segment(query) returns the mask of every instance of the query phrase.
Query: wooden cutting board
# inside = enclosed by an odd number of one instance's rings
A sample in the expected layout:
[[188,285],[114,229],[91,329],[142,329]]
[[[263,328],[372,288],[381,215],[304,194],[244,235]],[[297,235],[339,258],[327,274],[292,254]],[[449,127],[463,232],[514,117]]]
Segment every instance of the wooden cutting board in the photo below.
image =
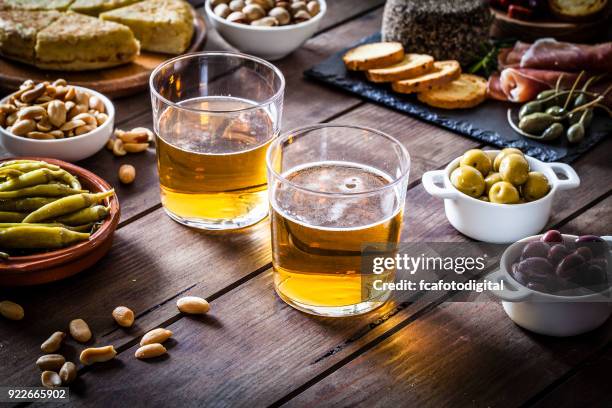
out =
[[[172,55],[148,52],[144,51],[140,54],[134,62],[116,67],[90,71],[82,71],[78,72],[43,70],[21,63],[2,58],[0,58],[0,90],[4,93],[12,92],[18,88],[20,84],[27,79],[32,79],[38,82],[47,80],[52,81],[58,78],[63,78],[72,84],[94,89],[110,97],[119,97],[134,94],[147,88],[150,74],[154,68],[164,61],[173,57]],[[186,52],[193,52],[202,49],[207,37],[205,20],[202,15],[194,12],[194,33],[190,47]]]

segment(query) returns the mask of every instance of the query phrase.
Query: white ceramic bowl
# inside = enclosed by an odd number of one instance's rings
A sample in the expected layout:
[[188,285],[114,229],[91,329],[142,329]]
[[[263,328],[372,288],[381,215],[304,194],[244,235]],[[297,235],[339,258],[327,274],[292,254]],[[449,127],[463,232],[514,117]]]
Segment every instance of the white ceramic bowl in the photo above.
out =
[[258,56],[267,60],[279,60],[299,47],[317,31],[320,21],[327,11],[326,0],[319,0],[320,10],[318,14],[309,20],[298,24],[272,27],[264,27],[233,23],[215,15],[210,5],[210,0],[205,2],[205,10],[211,24],[227,42],[242,52]]
[[[522,242],[539,240],[541,235],[524,239],[508,247],[502,255],[500,262],[500,269],[486,277],[492,282],[504,282],[504,289],[491,292],[501,299],[503,308],[507,315],[517,324],[526,329],[541,334],[562,337],[576,335],[590,331],[602,325],[612,313],[612,289],[608,289],[602,292],[579,296],[563,296],[544,293],[527,288],[514,279],[510,273],[512,265],[520,256],[523,247]],[[563,234],[564,239],[574,241],[576,236]],[[608,236],[603,238],[611,244],[612,238]],[[608,253],[608,263],[612,262],[612,255]]]
[[[551,189],[547,195],[538,200],[521,204],[499,204],[487,202],[474,198],[462,193],[453,186],[450,180],[450,174],[459,164],[461,157],[454,159],[444,170],[428,171],[422,177],[422,183],[427,192],[433,196],[444,199],[445,211],[447,218],[453,227],[465,235],[477,240],[493,243],[510,243],[538,233],[544,228],[550,217],[554,197],[558,190],[564,190],[576,188],[580,185],[579,177],[569,165],[562,163],[546,163],[525,155],[532,171],[542,172],[548,179]],[[492,159],[500,152],[499,150],[485,151]],[[567,179],[559,179],[557,173],[563,174]]]
[[[88,133],[82,135],[61,139],[39,140],[13,135],[5,129],[0,126],[0,142],[6,151],[15,156],[25,156],[48,157],[71,162],[82,160],[94,154],[103,148],[113,132],[115,115],[115,110],[111,101],[104,95],[88,88],[75,86],[76,89],[86,92],[99,98],[103,101],[108,117],[105,123]],[[11,95],[9,95],[0,102],[5,103]]]

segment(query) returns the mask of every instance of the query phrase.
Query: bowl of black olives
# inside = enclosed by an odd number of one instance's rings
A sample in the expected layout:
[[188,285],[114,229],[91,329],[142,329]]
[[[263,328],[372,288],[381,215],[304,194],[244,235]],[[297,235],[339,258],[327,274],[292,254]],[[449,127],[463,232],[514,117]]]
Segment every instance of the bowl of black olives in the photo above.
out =
[[517,148],[508,148],[501,150],[484,151],[479,149],[469,150],[454,160],[443,170],[429,171],[422,176],[423,187],[433,196],[444,199],[445,212],[448,220],[458,231],[476,240],[493,243],[510,243],[538,233],[544,228],[550,217],[554,197],[558,191],[576,188],[580,183],[579,177],[569,165],[562,163],[546,163],[524,154]]
[[503,289],[492,292],[502,300],[503,308],[510,318],[521,327],[537,333],[555,336],[572,336],[592,330],[604,323],[612,312],[612,259],[610,248],[612,237],[601,237],[590,235],[578,236],[562,234],[552,229],[544,234],[524,239],[513,244],[506,249],[500,260],[500,269],[487,277],[491,280],[504,283]]

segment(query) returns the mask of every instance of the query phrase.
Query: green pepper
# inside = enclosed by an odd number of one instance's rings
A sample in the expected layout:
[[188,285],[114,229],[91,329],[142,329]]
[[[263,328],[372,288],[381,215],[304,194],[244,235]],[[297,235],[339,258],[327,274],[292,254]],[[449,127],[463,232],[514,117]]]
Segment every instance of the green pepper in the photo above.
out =
[[114,194],[114,190],[112,189],[108,191],[99,193],[84,193],[72,195],[59,199],[36,210],[28,215],[22,222],[37,222],[60,217],[64,215],[72,213],[88,207],[101,201],[106,198],[111,196]]
[[0,247],[11,249],[52,249],[65,247],[74,243],[89,239],[90,234],[77,232],[61,227],[31,226],[16,226],[14,227],[4,228],[0,229]]
[[64,182],[74,189],[80,189],[81,186],[77,179],[64,170],[51,170],[44,168],[22,174],[18,177],[11,179],[0,184],[0,192],[5,191],[11,191],[33,186],[46,184],[54,180],[59,180]]
[[4,211],[0,211],[0,222],[12,222],[19,223],[29,214],[21,212]]
[[82,193],[87,193],[87,190],[74,189],[64,185],[58,184],[43,184],[17,190],[9,191],[0,191],[0,200],[24,197],[50,197],[67,196]]
[[93,223],[101,220],[107,217],[109,213],[110,209],[102,205],[97,205],[85,208],[75,212],[55,219],[55,221],[66,225],[76,226],[80,225]]
[[27,197],[29,198],[14,199],[4,200],[0,201],[0,211],[9,211],[26,212],[30,212],[35,210],[45,205],[57,200],[59,198],[45,197]]

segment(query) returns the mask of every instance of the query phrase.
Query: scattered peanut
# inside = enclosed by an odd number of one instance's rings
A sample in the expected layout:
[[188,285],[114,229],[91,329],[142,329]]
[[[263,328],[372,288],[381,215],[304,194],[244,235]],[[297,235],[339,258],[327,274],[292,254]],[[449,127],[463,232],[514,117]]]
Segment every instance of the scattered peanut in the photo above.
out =
[[[60,79],[51,84],[47,81],[36,84],[30,80],[26,81],[21,85],[19,90],[10,96],[7,103],[0,105],[0,126],[4,127],[15,135],[39,139],[48,139],[69,137],[90,132],[105,123],[109,118],[106,112],[106,108],[101,98],[67,85],[65,80]],[[30,134],[35,131],[46,133],[44,137],[37,133]],[[62,132],[59,136],[57,131]],[[82,125],[80,121],[86,122]],[[80,116],[86,114],[86,117]]]
[[190,314],[205,314],[210,310],[210,306],[208,302],[204,299],[199,297],[193,296],[181,297],[183,298],[178,299],[177,304],[178,309],[183,313]]
[[82,319],[75,319],[70,322],[69,326],[69,330],[72,337],[77,341],[82,343],[86,343],[88,341],[92,338],[92,334],[90,329],[86,322]]
[[118,173],[118,177],[121,183],[126,184],[131,184],[135,179],[136,175],[136,171],[133,165],[125,164],[120,166]]
[[54,388],[59,387],[62,385],[62,381],[60,377],[56,372],[52,371],[44,371],[41,375],[41,382],[44,387],[49,388]]
[[62,342],[66,335],[65,333],[60,331],[55,331],[49,338],[43,342],[41,346],[41,350],[46,353],[53,353],[57,351],[61,346]]
[[162,328],[156,328],[146,333],[142,338],[139,345],[143,346],[156,343],[160,343],[160,344],[164,342],[172,336],[172,331]]
[[123,146],[124,150],[128,153],[137,153],[141,152],[146,151],[149,145],[148,143],[124,143]]
[[162,355],[167,352],[166,348],[160,343],[151,343],[153,344],[148,344],[141,347],[137,349],[135,353],[135,357],[139,359],[145,359],[157,357]]
[[77,372],[76,365],[71,362],[64,363],[59,372],[59,376],[63,384],[67,385],[71,383],[75,380],[77,376]]
[[131,327],[134,322],[134,312],[130,309],[124,306],[118,306],[112,311],[112,315],[117,324],[123,327]]
[[58,372],[65,363],[65,357],[59,354],[48,354],[40,357],[37,359],[36,364],[41,371],[51,371]]
[[19,304],[9,301],[2,301],[0,304],[0,315],[8,319],[13,320],[22,320],[24,317],[24,310]]
[[88,348],[82,351],[80,355],[80,361],[85,365],[90,365],[94,363],[100,362],[104,362],[108,361],[112,359],[117,355],[116,351],[112,345],[108,346],[93,348]]
[[114,140],[113,149],[113,154],[116,156],[125,156],[127,153],[123,147],[123,143],[120,139],[116,139]]

